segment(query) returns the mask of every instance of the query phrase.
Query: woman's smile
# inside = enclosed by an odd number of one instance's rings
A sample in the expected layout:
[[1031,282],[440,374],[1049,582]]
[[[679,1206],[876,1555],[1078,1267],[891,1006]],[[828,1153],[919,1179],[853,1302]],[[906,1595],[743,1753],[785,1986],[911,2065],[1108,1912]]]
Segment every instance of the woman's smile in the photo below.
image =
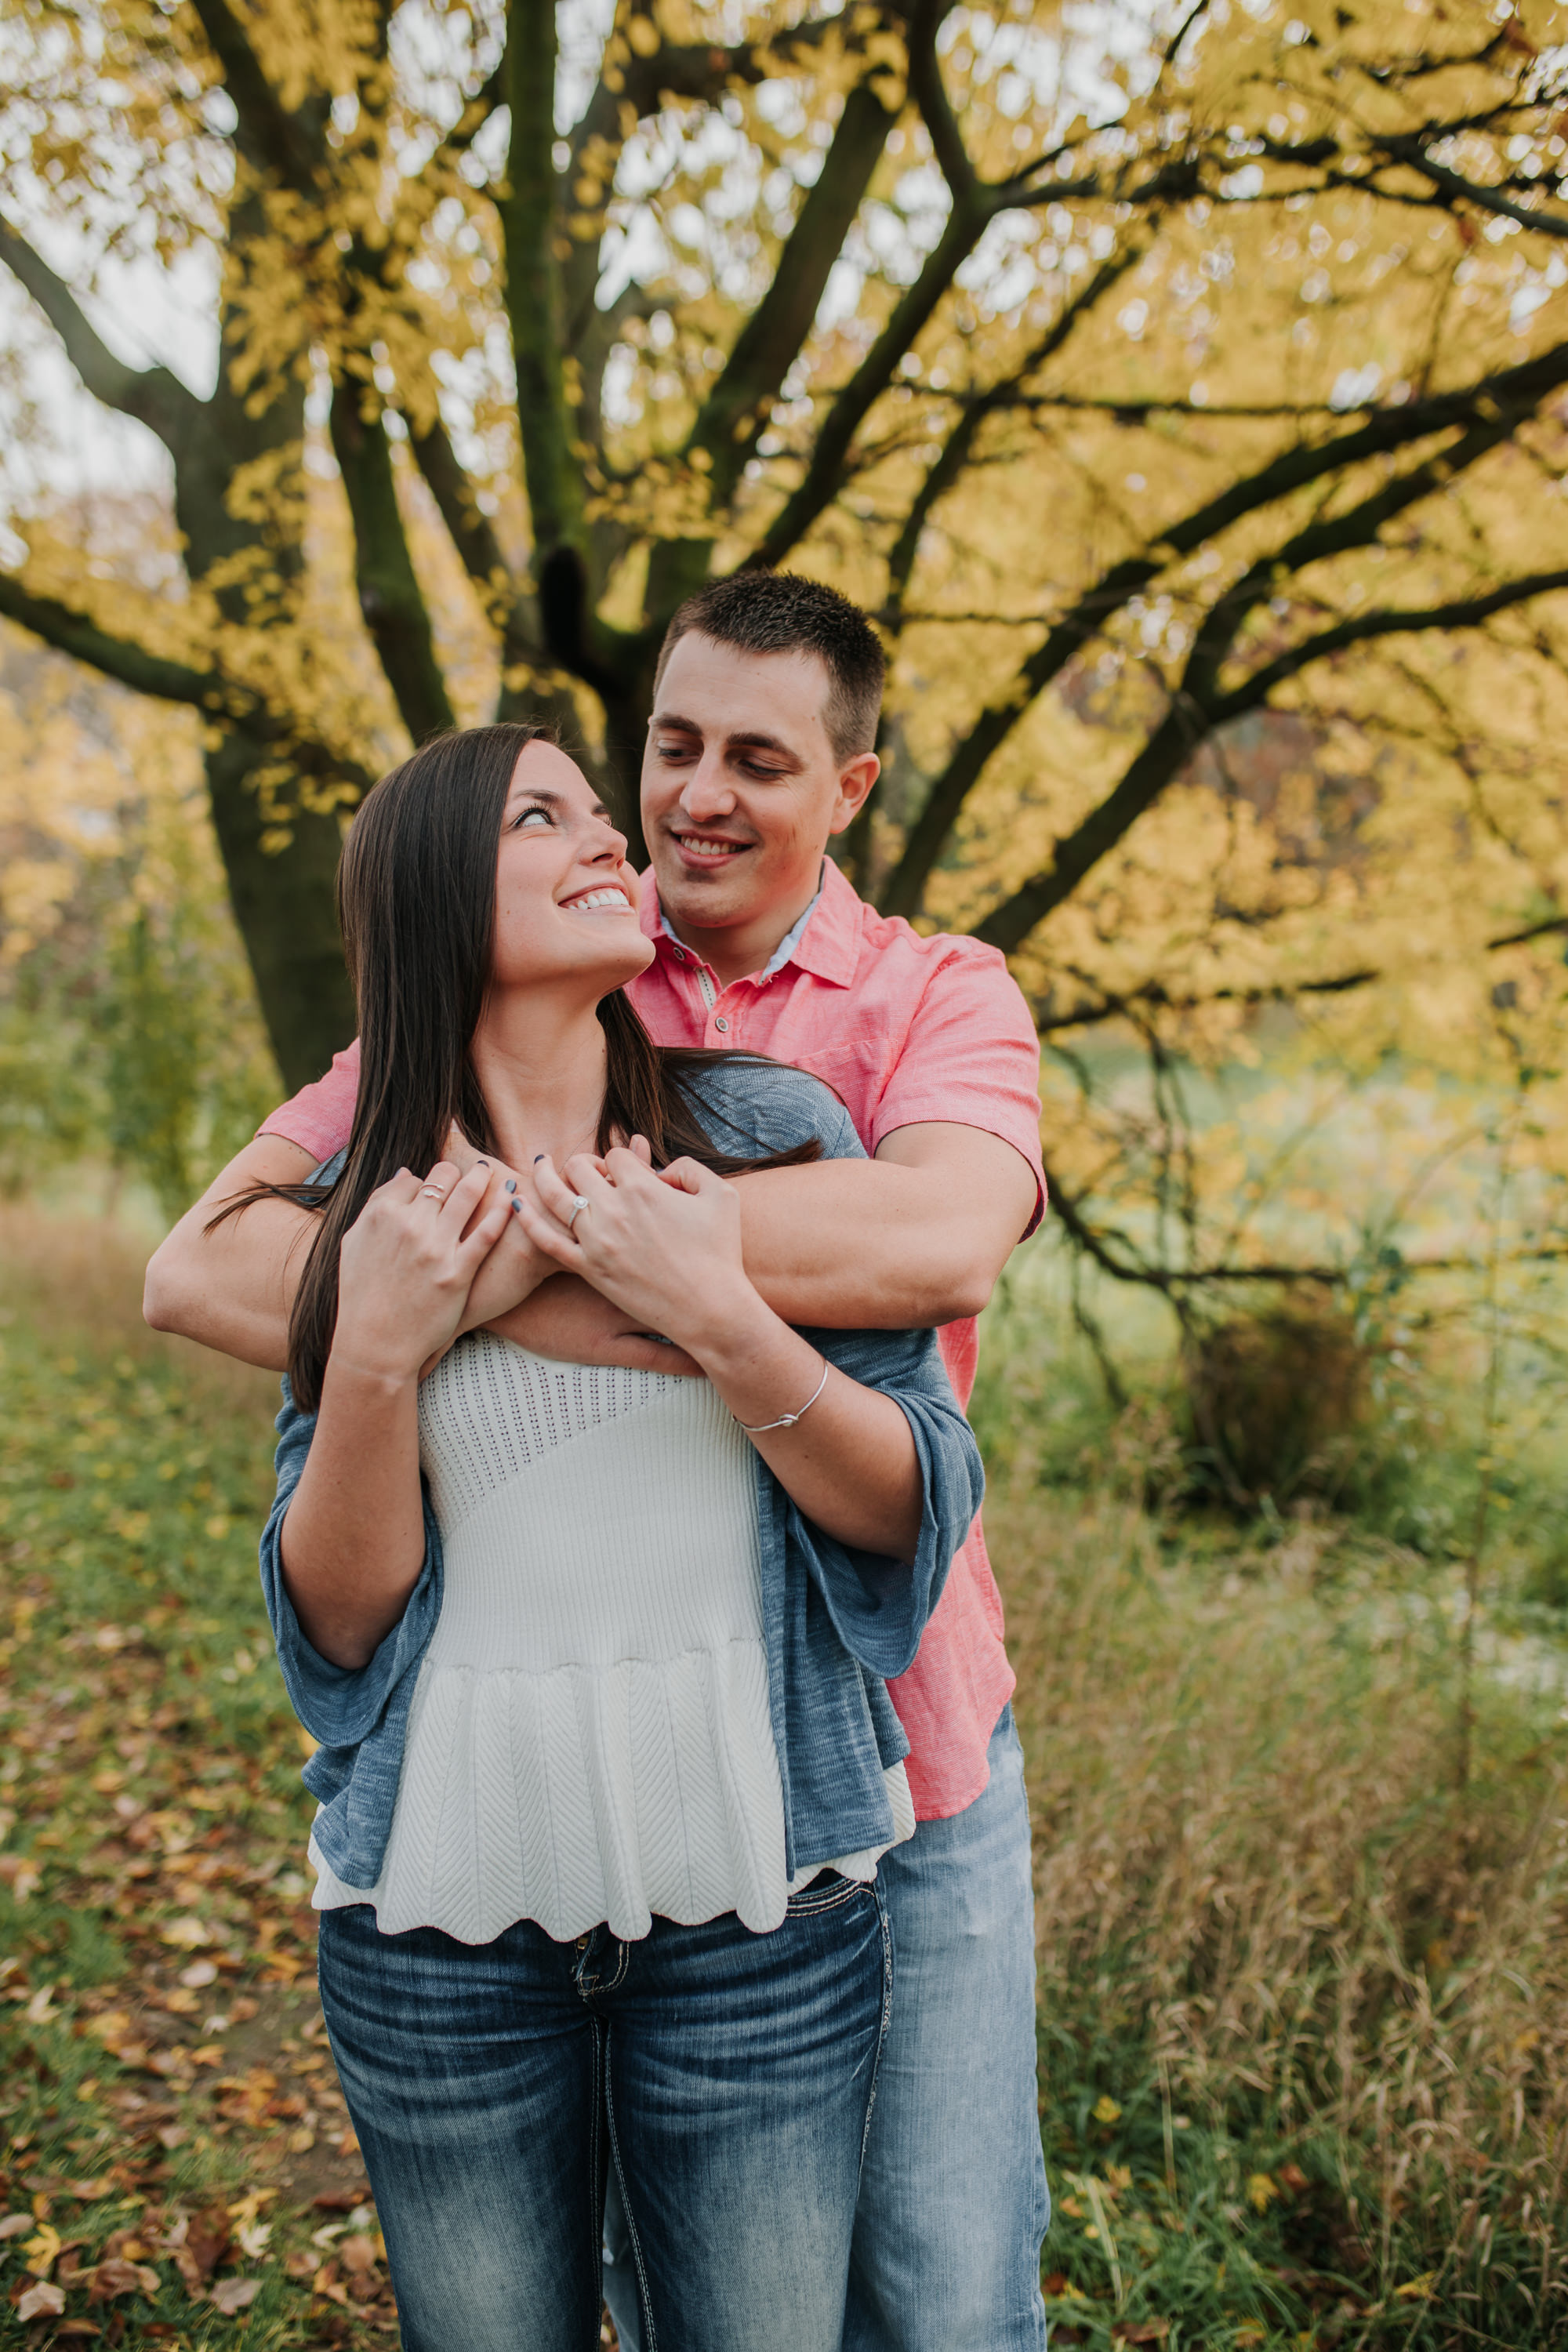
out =
[[618,885],[609,886],[596,885],[559,902],[563,908],[584,914],[605,914],[636,913],[633,902],[624,888]]

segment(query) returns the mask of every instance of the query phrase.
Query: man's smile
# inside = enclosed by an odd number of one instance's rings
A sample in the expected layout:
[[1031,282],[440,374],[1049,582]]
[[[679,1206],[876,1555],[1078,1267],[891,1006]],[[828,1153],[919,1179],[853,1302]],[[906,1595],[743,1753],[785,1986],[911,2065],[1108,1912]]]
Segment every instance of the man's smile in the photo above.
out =
[[753,844],[723,837],[671,829],[670,835],[687,860],[694,866],[719,865],[750,849]]

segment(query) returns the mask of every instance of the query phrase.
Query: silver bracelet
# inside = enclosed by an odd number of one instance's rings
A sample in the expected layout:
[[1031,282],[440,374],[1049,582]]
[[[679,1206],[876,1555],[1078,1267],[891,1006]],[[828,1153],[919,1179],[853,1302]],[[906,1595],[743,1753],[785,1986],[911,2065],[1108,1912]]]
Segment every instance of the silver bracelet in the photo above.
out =
[[755,1434],[777,1429],[794,1427],[820,1396],[826,1383],[830,1367],[825,1357],[821,1379],[812,1395],[797,1412],[787,1413],[769,1423],[753,1425],[736,1423],[745,1433]]

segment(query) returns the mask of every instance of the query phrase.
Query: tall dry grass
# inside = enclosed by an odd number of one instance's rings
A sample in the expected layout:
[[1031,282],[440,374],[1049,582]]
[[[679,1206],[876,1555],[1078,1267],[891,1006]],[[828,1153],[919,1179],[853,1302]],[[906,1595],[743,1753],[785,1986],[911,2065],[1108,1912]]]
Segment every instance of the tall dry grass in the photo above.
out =
[[27,1202],[0,1202],[0,1340],[8,1323],[20,1322],[58,1344],[161,1365],[223,1413],[255,1414],[261,1428],[277,1410],[278,1377],[147,1327],[141,1313],[143,1272],[157,1234],[86,1210],[47,1210]]
[[[1021,1477],[991,1504],[987,1520],[1007,1600],[1037,1840],[1044,2128],[1060,2168],[1081,2180],[1047,2253],[1068,2284],[1152,2317],[1184,2317],[1185,2342],[1233,2340],[1226,2329],[1293,2330],[1313,2342],[1513,2344],[1567,2341],[1568,1846],[1564,1735],[1500,1689],[1482,1692],[1470,1784],[1458,1787],[1459,1675],[1452,1633],[1407,1580],[1421,1564],[1367,1548],[1326,1577],[1323,1534],[1305,1528],[1274,1549],[1196,1552],[1113,1496],[1052,1501]],[[1219,2287],[1194,2300],[1194,2237],[1238,2242]],[[1067,2340],[1099,2341],[1107,2315],[1067,2298]]]

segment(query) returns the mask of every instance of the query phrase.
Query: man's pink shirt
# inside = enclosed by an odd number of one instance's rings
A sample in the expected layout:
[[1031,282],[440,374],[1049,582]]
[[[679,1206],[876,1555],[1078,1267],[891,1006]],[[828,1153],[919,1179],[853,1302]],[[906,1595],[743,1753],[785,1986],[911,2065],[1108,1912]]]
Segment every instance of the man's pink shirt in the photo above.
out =
[[[815,1073],[841,1097],[869,1154],[895,1129],[927,1121],[968,1125],[1006,1139],[1030,1165],[1040,1189],[1031,1232],[1043,1205],[1037,1031],[1000,952],[969,938],[918,934],[905,920],[879,916],[827,860],[821,896],[783,968],[721,987],[709,966],[664,930],[651,875],[642,884],[641,922],[656,947],[656,960],[626,991],[653,1038],[663,1045],[754,1050]],[[912,1746],[907,1768],[917,1816],[941,1819],[963,1810],[987,1785],[987,1742],[1016,1681],[1005,1653],[1002,1607],[978,1517],[952,1568],[912,1668],[889,1686]],[[266,1119],[262,1131],[283,1136],[323,1160],[342,1147],[350,1134],[358,1076],[358,1042],[336,1056],[329,1072]],[[966,1318],[941,1329],[941,1347],[959,1402],[967,1405],[977,1364],[976,1324]]]

